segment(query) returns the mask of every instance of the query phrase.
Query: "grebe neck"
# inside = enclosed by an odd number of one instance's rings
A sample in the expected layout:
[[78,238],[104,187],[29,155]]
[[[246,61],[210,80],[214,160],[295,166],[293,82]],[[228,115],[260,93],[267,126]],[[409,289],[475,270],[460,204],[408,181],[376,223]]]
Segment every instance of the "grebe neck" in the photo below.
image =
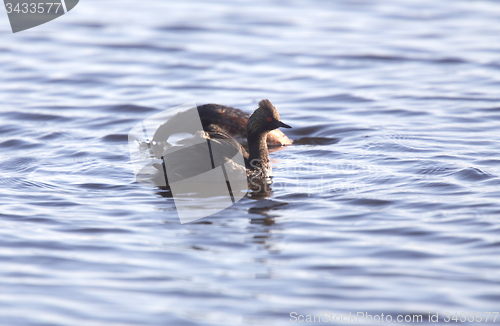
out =
[[257,134],[248,134],[248,144],[249,152],[248,161],[250,166],[248,167],[252,170],[262,170],[266,175],[271,169],[269,161],[269,156],[267,142],[267,132],[262,132]]

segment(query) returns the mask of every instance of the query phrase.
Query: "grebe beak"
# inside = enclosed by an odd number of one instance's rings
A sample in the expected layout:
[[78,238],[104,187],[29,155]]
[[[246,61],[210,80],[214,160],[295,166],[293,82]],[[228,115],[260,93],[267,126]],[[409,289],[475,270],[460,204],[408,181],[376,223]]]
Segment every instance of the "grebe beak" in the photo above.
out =
[[292,127],[280,121],[277,121],[278,128],[279,127],[288,128],[292,128]]

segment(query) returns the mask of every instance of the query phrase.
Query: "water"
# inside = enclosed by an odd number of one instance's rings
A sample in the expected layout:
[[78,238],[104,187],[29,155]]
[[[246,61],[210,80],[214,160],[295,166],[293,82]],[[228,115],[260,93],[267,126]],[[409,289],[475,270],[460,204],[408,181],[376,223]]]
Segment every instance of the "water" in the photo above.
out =
[[[0,321],[5,325],[290,325],[290,312],[304,315],[358,312],[398,315],[438,313],[442,324],[446,313],[498,311],[500,296],[500,167],[500,99],[498,91],[500,84],[500,4],[495,1],[326,1],[316,0],[148,2],[133,1],[87,0],[58,20],[23,33],[11,35],[7,19],[2,20],[0,51],[0,186]],[[135,124],[155,113],[186,102],[227,104],[251,112],[262,98],[269,98],[279,109],[282,120],[294,128],[285,131],[297,144],[272,153],[274,175],[273,193],[268,197],[249,196],[220,214],[181,226],[173,202],[164,192],[135,182],[128,151],[127,134]]]

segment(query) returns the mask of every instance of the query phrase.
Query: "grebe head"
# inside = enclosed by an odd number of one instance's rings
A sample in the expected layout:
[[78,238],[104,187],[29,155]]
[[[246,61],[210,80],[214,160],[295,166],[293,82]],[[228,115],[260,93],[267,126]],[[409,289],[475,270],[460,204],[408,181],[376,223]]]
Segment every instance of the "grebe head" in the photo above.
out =
[[249,136],[259,134],[266,133],[280,127],[288,128],[292,128],[292,127],[280,121],[279,114],[277,110],[269,100],[266,99],[259,102],[259,106],[250,117],[247,124],[247,132]]

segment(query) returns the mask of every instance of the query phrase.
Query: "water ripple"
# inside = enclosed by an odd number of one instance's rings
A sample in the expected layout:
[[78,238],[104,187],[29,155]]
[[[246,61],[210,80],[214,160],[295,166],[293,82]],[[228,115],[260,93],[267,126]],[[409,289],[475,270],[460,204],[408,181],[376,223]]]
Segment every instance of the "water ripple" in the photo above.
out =
[[[376,315],[421,314],[425,317],[430,312],[493,311],[498,310],[500,229],[500,169],[498,127],[500,116],[498,44],[500,5],[493,1],[342,1],[245,1],[213,0],[178,2],[119,3],[114,0],[88,0],[68,15],[27,32],[3,35],[0,58],[4,73],[0,77],[0,272],[2,289],[0,318],[5,325],[89,325],[290,325],[290,311],[304,314],[367,312]],[[269,193],[250,193],[228,209],[192,223],[180,225],[172,192],[137,183],[130,165],[128,134],[133,126],[152,115],[183,103],[221,103],[252,112],[261,98],[269,98],[278,107],[282,120],[294,128],[285,131],[295,144],[270,151],[274,177]]]

